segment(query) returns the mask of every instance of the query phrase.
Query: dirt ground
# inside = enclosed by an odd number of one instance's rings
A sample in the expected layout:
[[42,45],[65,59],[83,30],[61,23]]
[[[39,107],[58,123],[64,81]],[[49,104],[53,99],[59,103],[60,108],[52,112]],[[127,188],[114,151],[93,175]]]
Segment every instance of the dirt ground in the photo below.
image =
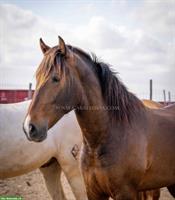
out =
[[[51,200],[44,183],[44,180],[39,170],[38,170],[31,172],[22,176],[17,177],[13,178],[6,179],[4,180],[0,180],[0,196],[12,195],[15,196],[21,196],[25,199],[23,200]],[[75,200],[75,199],[68,184],[66,179],[65,178],[63,174],[62,176],[62,180],[65,193],[68,200]],[[162,189],[161,193],[161,197],[160,200],[173,200],[174,198],[170,196],[166,189]]]

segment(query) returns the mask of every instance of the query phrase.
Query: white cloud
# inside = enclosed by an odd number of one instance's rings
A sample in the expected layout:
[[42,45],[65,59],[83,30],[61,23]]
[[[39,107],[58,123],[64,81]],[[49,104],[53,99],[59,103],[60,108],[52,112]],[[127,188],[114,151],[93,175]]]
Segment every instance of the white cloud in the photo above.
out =
[[[73,27],[69,24],[65,24],[52,21],[48,21],[43,18],[36,15],[30,11],[22,9],[13,5],[0,5],[0,40],[1,44],[0,51],[0,66],[3,70],[0,79],[5,84],[13,85],[9,82],[13,79],[14,85],[27,85],[29,81],[33,80],[33,75],[42,56],[39,46],[38,40],[41,36],[48,44],[55,45],[57,41],[57,35],[59,34],[65,38],[66,42],[97,54],[103,60],[115,66],[116,71],[120,72],[122,78],[132,91],[140,94],[144,91],[147,91],[149,79],[154,78],[157,90],[167,89],[174,91],[175,79],[174,80],[175,70],[175,60],[174,56],[175,50],[175,44],[174,40],[175,34],[174,30],[175,20],[174,13],[172,12],[175,7],[173,1],[165,1],[169,3],[153,3],[157,1],[146,1],[141,5],[128,12],[128,16],[135,26],[131,26],[127,24],[120,26],[114,21],[107,20],[103,15],[97,16],[92,14],[87,24],[78,24]],[[90,4],[86,10],[90,10],[95,7]],[[126,5],[128,1],[121,1],[122,6]]]
[[163,38],[166,42],[166,36],[169,40],[175,33],[175,11],[174,13],[175,7],[175,1],[173,0],[165,0],[167,1],[158,0],[154,1],[150,0],[145,0],[142,6],[137,7],[137,8],[133,14],[134,17],[141,27],[144,28],[147,33],[153,34],[157,37],[161,37],[161,38],[163,42]]
[[34,73],[40,60],[41,60],[42,56],[41,52],[39,48],[39,39],[41,36],[45,36],[45,39],[54,40],[57,35],[59,29],[64,30],[64,25],[59,24],[59,28],[56,28],[42,18],[27,10],[24,10],[16,6],[8,4],[0,4],[0,25],[1,29],[0,34],[0,39],[1,43],[0,50],[0,67],[4,73],[1,73],[1,87],[12,87],[16,88],[27,87],[30,81],[34,82]]

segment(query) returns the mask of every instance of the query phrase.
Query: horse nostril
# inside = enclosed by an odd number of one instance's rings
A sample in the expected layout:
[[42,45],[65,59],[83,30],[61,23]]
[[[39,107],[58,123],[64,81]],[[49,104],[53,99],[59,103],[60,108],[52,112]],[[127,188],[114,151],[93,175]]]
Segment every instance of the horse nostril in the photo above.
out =
[[35,137],[37,135],[37,131],[36,127],[32,124],[29,124],[29,133],[31,137]]

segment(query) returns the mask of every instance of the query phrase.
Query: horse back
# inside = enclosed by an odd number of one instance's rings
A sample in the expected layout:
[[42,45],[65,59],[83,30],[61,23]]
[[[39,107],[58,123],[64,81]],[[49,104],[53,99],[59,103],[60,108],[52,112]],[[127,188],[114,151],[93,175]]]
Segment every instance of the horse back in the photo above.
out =
[[175,114],[175,103],[170,105],[169,105],[165,107],[164,108],[163,110],[170,112]]

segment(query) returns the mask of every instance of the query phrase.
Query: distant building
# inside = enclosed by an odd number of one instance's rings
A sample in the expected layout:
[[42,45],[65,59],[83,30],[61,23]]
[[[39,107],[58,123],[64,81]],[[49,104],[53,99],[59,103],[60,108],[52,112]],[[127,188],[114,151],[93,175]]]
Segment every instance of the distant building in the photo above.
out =
[[33,94],[34,90],[30,90],[32,91],[21,89],[23,90],[14,90],[0,89],[0,103],[6,103],[4,104],[11,103],[15,103],[19,102],[24,101],[31,98]]

